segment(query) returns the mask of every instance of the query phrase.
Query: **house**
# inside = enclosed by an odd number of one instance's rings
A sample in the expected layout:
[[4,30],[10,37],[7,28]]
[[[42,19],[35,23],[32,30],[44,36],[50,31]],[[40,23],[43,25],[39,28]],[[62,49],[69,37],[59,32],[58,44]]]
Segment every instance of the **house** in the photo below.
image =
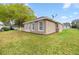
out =
[[63,23],[64,29],[70,29],[71,27],[70,23]]
[[52,20],[51,18],[45,17],[40,17],[36,19],[37,20],[26,22],[24,24],[24,31],[29,32],[41,34],[48,34],[57,32],[61,32],[63,29],[63,25],[62,24]]

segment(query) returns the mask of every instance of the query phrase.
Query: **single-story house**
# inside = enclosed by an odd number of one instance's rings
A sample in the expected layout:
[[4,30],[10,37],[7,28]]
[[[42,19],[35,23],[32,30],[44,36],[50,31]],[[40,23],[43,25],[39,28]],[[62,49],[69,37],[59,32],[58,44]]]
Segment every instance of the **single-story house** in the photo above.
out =
[[70,29],[71,28],[71,24],[69,23],[63,23],[64,30],[65,29]]
[[41,17],[37,18],[37,19],[33,21],[26,22],[22,23],[24,24],[24,31],[29,32],[31,32],[41,34],[48,34],[57,32],[61,32],[63,29],[63,25],[60,23],[55,21],[50,18],[46,17]]

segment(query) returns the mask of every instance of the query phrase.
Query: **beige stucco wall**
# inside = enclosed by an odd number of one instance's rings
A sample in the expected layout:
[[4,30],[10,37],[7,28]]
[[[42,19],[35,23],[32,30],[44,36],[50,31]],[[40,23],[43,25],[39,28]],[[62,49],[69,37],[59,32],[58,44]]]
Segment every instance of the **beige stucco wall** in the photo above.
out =
[[46,33],[44,34],[48,34],[56,32],[56,24],[53,22],[47,20],[45,21],[46,25]]
[[63,28],[63,25],[62,24],[58,24],[59,32],[62,32]]
[[[44,34],[45,32],[45,21],[41,20],[43,21],[32,22],[36,25],[34,25],[34,30],[32,30],[31,25],[32,23],[27,23],[30,24],[30,28],[29,26],[30,29],[27,29],[27,24],[24,24],[24,31],[29,32],[41,34]],[[44,24],[44,30],[43,31],[39,31],[39,22],[43,22]]]
[[[31,29],[31,24],[33,23],[29,23],[30,25],[29,29],[30,28],[28,31],[27,28],[26,30],[27,24],[24,24],[24,31],[29,32],[41,34],[48,34],[57,32],[56,28],[58,28],[56,26],[57,24],[54,22],[53,22],[46,20],[41,20],[42,23],[43,21],[44,25],[44,30],[43,31],[39,31],[39,23],[40,21],[34,22],[35,26],[34,25],[34,30]],[[63,30],[63,26],[60,24],[58,24],[58,26],[59,31],[58,32],[61,32]]]
[[[30,23],[26,24],[24,24],[24,31],[29,32],[31,31],[30,27]],[[29,26],[29,29],[26,28]]]
[[[39,31],[39,23],[40,21],[39,21],[37,22],[35,22],[35,30],[30,32],[41,34],[44,34],[45,33],[45,27],[44,29],[43,31]],[[42,21],[40,22],[43,22],[44,24],[44,28],[45,26],[45,22],[46,21]]]

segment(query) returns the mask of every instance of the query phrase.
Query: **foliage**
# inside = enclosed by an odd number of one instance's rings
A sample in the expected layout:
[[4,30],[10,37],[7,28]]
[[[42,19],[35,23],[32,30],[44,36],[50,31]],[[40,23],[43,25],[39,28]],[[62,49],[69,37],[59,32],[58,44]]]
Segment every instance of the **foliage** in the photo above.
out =
[[72,23],[72,28],[78,28],[79,30],[79,19],[75,19],[77,20],[73,20]]
[[14,20],[16,25],[20,26],[24,23],[23,22],[27,21],[34,20],[36,17],[34,13],[31,8],[27,6],[24,4],[0,4],[0,21],[9,22]]
[[3,31],[7,31],[11,29],[10,28],[6,26],[5,25],[2,29]]
[[67,22],[62,24],[65,26],[67,26],[71,27],[71,23]]
[[64,26],[70,26],[70,23],[67,22],[62,24],[66,25]]

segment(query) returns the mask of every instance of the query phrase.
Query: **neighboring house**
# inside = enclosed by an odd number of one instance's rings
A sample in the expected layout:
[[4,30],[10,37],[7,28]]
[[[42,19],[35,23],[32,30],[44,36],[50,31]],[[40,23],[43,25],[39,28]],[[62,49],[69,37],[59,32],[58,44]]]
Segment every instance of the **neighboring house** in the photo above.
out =
[[4,25],[3,22],[0,22],[0,31],[1,31]]
[[26,22],[24,24],[24,31],[29,32],[31,32],[41,34],[48,34],[57,32],[61,32],[63,29],[63,25],[62,24],[52,20],[53,19],[51,19],[47,17],[40,17],[36,19],[37,20]]
[[70,29],[71,27],[70,23],[65,23],[63,24],[64,28],[65,29]]

